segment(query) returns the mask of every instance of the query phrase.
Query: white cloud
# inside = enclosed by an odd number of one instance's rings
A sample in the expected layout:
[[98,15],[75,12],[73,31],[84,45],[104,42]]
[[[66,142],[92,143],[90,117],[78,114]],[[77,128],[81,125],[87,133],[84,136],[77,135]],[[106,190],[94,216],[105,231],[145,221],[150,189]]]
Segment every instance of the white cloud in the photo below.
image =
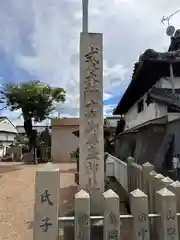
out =
[[[0,47],[6,51],[6,54],[11,56],[21,68],[26,70],[30,73],[37,76],[37,79],[55,86],[60,86],[66,88],[68,93],[67,103],[59,105],[59,111],[66,115],[76,115],[79,107],[79,69],[78,65],[79,43],[79,34],[81,30],[81,0],[26,0],[7,0],[0,3],[0,25],[1,29],[0,36]],[[154,48],[159,51],[163,51],[168,48],[169,40],[165,34],[166,24],[164,27],[160,22],[161,18],[174,12],[180,8],[179,0],[157,0],[146,1],[140,0],[89,0],[89,31],[96,32],[102,32],[104,35],[104,100],[110,99],[114,95],[118,96],[129,83],[134,63],[142,52],[148,48]],[[172,22],[177,28],[180,18],[180,13],[173,17]],[[105,106],[105,111],[111,106]]]
[[[23,126],[24,124],[23,119],[21,118],[19,119],[9,118],[14,125],[17,126]],[[39,123],[33,123],[34,126],[50,126],[51,124],[51,120],[49,119],[45,120],[43,122]]]
[[107,92],[104,92],[103,99],[106,100],[107,100],[113,97],[113,95]]
[[114,104],[110,105],[105,105],[104,108],[104,116],[108,116],[111,115],[111,114],[113,110],[116,106],[117,105]]

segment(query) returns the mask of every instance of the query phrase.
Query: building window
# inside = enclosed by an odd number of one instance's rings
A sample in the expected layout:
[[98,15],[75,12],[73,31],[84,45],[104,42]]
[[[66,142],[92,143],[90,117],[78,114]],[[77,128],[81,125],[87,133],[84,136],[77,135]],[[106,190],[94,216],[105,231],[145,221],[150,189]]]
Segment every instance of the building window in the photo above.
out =
[[144,109],[144,103],[142,98],[138,103],[137,106],[137,112],[139,113],[143,111]]
[[169,114],[170,113],[176,113],[180,111],[176,109],[171,107],[172,106],[168,106],[167,110]]
[[152,102],[153,104],[153,101],[148,95],[146,101],[147,106],[149,106]]

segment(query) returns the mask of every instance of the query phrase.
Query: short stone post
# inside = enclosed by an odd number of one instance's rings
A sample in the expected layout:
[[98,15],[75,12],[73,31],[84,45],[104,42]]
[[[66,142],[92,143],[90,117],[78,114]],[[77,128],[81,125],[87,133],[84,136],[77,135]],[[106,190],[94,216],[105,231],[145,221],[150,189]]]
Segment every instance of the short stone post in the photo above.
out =
[[153,184],[154,178],[157,174],[155,171],[151,171],[153,172],[150,172],[149,177],[149,182],[148,180],[149,184],[149,203],[150,201],[149,205],[150,213],[154,213],[155,197],[154,182]]
[[134,226],[134,240],[144,239],[145,240],[149,240],[150,238],[149,226],[148,211],[148,196],[143,192],[139,189],[137,189],[130,193],[131,207],[131,211],[134,218],[133,222]]
[[23,158],[23,153],[22,148],[21,146],[20,155],[20,159],[22,162]]
[[[158,175],[154,176],[154,182],[153,180],[154,186],[155,192],[156,192],[162,188],[162,181],[165,177],[161,174],[156,174]],[[159,204],[157,196],[155,199],[155,203],[154,208],[155,206],[155,212],[157,213],[159,209]]]
[[149,186],[148,182],[149,178],[149,173],[153,171],[154,170],[154,166],[148,162],[147,162],[142,165],[142,169],[143,185],[143,190],[148,196],[149,194]]
[[104,199],[104,240],[108,240],[115,239],[119,240],[120,238],[120,220],[119,215],[120,217],[119,200],[119,196],[112,190],[110,189],[103,193]]
[[128,157],[127,162],[127,167],[128,181],[128,191],[131,192],[133,188],[133,183],[134,177],[132,173],[132,163],[135,162],[135,159],[131,157]]
[[168,188],[168,186],[174,182],[171,178],[167,177],[165,177],[165,178],[161,180],[162,188]]
[[90,240],[90,198],[89,194],[85,191],[84,190],[80,190],[75,196],[75,240]]
[[[154,178],[157,174],[154,170],[153,171],[149,173],[148,186],[149,184],[149,211],[150,213],[154,213],[155,211],[155,193]],[[155,219],[151,218],[153,219],[150,219],[150,232],[152,236],[154,233],[154,227]]]
[[[177,212],[180,213],[180,200],[179,202],[180,198],[180,182],[178,181],[176,181],[174,182],[167,187],[171,192],[175,194],[176,198],[176,204]],[[180,221],[180,217],[178,217],[178,226],[180,226]],[[180,235],[180,227],[179,228],[179,237]]]
[[178,181],[174,181],[176,182],[171,183],[167,188],[176,195],[176,199],[177,211],[180,212],[180,200],[179,202],[180,198],[180,182]]
[[135,162],[130,165],[131,173],[131,180],[132,178],[131,182],[132,186],[131,191],[135,190],[136,188],[137,190],[137,172],[136,163]]
[[15,157],[14,150],[12,147],[11,157],[12,161],[15,161]]
[[13,146],[12,149],[12,159],[15,163],[16,159],[16,155],[15,146]]
[[159,209],[161,216],[161,227],[158,228],[159,238],[157,239],[164,240],[172,239],[174,240],[178,240],[179,238],[178,230],[177,217],[176,213],[177,213],[176,203],[176,199],[174,194],[166,188],[164,188],[160,190],[157,192],[158,199],[159,197],[160,209]]
[[162,187],[162,181],[165,177],[161,174],[156,174],[158,175],[154,176],[154,182],[155,190],[157,191],[161,189]]
[[106,165],[105,163],[106,167],[106,171],[105,174],[106,172],[106,177],[112,177],[110,176],[114,177],[115,175],[115,164],[113,159],[112,161],[112,159],[107,157],[106,160]]
[[36,171],[35,190],[36,188],[35,195],[35,202],[34,225],[34,235],[33,240],[57,240],[58,236],[58,229],[59,231],[58,222],[59,200],[60,178],[60,174],[59,169],[53,169],[48,167],[49,165],[44,169]]
[[136,184],[135,189],[140,188],[138,189],[142,190],[142,166],[138,164],[135,163],[134,166],[136,173]]

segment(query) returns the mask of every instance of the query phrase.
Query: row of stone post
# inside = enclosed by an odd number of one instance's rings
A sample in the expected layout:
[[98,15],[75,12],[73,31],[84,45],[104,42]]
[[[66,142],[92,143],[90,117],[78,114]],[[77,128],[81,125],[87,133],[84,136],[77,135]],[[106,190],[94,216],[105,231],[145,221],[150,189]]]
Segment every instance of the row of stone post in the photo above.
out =
[[[154,166],[147,162],[142,165],[136,164],[133,158],[129,158],[127,161],[128,185],[129,192],[133,190],[133,189],[140,188],[143,192],[147,194],[148,200],[149,213],[154,214],[161,214],[161,221],[155,218],[151,218],[150,225],[151,233],[155,239],[156,238],[159,237],[159,239],[166,239],[165,236],[170,236],[175,237],[172,239],[178,239],[178,234],[180,234],[180,230],[176,227],[179,221],[176,213],[180,211],[180,182],[178,181],[174,182],[173,180],[168,177],[166,177],[161,174],[154,171]],[[159,229],[161,229],[159,225],[166,224],[162,221],[167,221],[168,218],[171,223],[175,226],[168,229],[163,230],[167,232],[160,233]],[[161,202],[164,201],[164,204]]]
[[12,159],[12,161],[22,161],[23,157],[22,148],[21,146],[12,146],[8,148],[7,149],[7,155],[10,156],[8,157]]
[[[131,216],[120,215],[119,203],[120,201],[119,196],[111,190],[106,191],[102,195],[103,216],[102,217],[103,222],[104,240],[115,239],[121,239],[121,233],[120,231],[123,227],[123,219],[132,218],[133,224],[132,239],[142,239],[147,240],[151,237],[162,240],[169,239],[179,240],[178,219],[177,212],[179,212],[180,182],[174,182],[170,179],[161,175],[151,171],[149,174],[144,176],[142,184],[146,191],[146,193],[139,189],[133,190],[130,194]],[[59,200],[60,178],[60,174],[59,169],[53,169],[51,163],[47,163],[45,169],[37,171],[36,180],[34,227],[34,236],[33,240],[57,240],[59,231],[60,224],[58,219],[59,215]],[[91,214],[90,197],[89,193],[81,189],[75,196],[75,213],[74,220],[75,240],[86,240],[90,239],[93,221]],[[150,189],[154,189],[151,193]]]

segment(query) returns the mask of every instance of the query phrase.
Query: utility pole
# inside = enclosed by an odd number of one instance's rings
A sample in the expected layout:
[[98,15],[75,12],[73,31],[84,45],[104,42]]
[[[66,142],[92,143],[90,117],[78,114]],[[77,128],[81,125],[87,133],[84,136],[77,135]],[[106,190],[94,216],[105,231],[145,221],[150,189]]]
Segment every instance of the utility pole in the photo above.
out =
[[82,17],[82,31],[87,33],[88,31],[88,8],[89,0],[82,0],[82,8],[83,12]]
[[[164,25],[165,20],[168,24],[168,28],[167,26],[166,33],[168,37],[169,35],[171,41],[171,38],[173,35],[175,31],[175,27],[171,25],[170,26],[170,21],[172,17],[176,14],[180,12],[180,10],[177,11],[170,15],[166,17],[164,15],[161,21]],[[175,94],[174,80],[173,65],[173,59],[172,61],[169,65],[170,79],[172,86],[172,93]]]

